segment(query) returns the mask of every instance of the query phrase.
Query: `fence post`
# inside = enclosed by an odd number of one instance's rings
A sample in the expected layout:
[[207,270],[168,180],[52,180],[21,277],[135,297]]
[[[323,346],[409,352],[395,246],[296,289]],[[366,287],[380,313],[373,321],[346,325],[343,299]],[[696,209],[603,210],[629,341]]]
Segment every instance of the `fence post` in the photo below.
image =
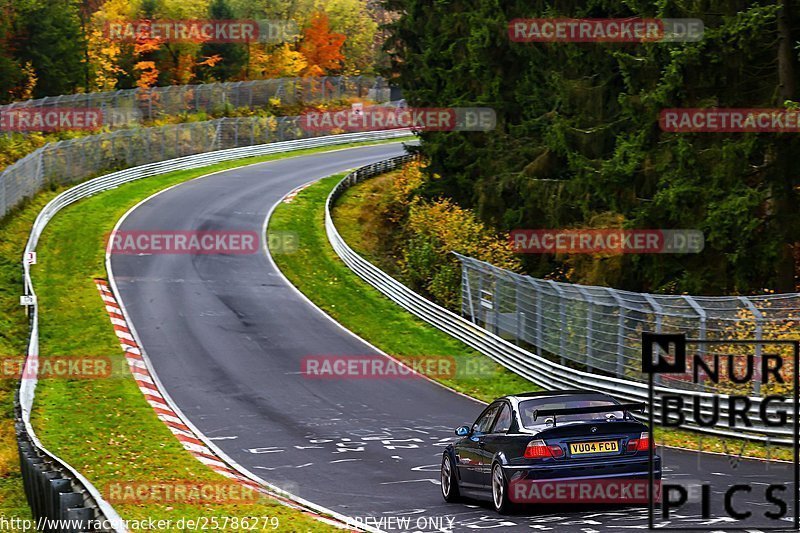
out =
[[499,336],[500,329],[500,325],[499,323],[501,319],[500,312],[500,290],[501,278],[497,274],[497,272],[493,272],[494,284],[493,288],[492,299],[494,315],[494,333]]
[[514,275],[512,278],[514,282],[516,318],[516,332],[517,344],[520,345],[524,334],[524,329],[523,325],[526,319],[526,315],[521,309],[521,297],[522,289],[521,282],[518,276]]
[[[663,313],[663,308],[655,299],[652,295],[644,293],[643,295],[653,310],[653,314],[655,319],[656,333],[662,333]],[[661,374],[654,374],[654,384],[659,386],[662,382]]]
[[594,360],[593,340],[593,309],[594,305],[590,294],[587,296],[586,290],[580,286],[576,286],[587,306],[586,331],[586,360],[587,368],[590,372],[593,367],[592,361]]
[[616,290],[609,288],[607,290],[617,304],[618,312],[617,352],[616,370],[615,373],[618,378],[624,378],[625,372],[625,367],[624,363],[625,357],[625,333],[624,329],[625,315],[625,306],[618,294]]
[[8,210],[7,193],[7,178],[6,180],[7,173],[4,171],[0,171],[0,218],[4,217]]
[[549,285],[554,288],[558,295],[559,305],[559,316],[560,320],[559,337],[559,358],[562,365],[565,361],[566,343],[566,338],[568,327],[566,315],[566,299],[563,290],[560,286],[560,284],[552,280],[546,280]]
[[542,348],[542,310],[541,299],[542,297],[538,281],[531,279],[530,281],[532,288],[532,294],[535,307],[534,315],[535,319],[534,344],[541,352]]
[[[739,299],[753,314],[755,325],[755,333],[756,341],[763,341],[763,330],[762,321],[764,317],[762,312],[756,307],[750,299],[744,296],[740,296]],[[760,395],[761,389],[761,367],[762,347],[761,342],[755,345],[754,364],[754,380],[754,394]]]
[[[699,336],[699,340],[706,340],[707,314],[705,310],[689,295],[683,295],[682,297],[692,308],[699,317],[700,319]],[[705,356],[706,351],[705,344],[698,344],[698,354],[701,358]],[[703,377],[701,381],[705,381],[705,377]]]
[[468,267],[466,262],[462,260],[461,262],[462,266],[462,278],[466,285],[466,289],[468,305],[470,314],[470,319],[473,323],[477,323],[477,322],[471,288],[471,283],[469,277],[469,272]]

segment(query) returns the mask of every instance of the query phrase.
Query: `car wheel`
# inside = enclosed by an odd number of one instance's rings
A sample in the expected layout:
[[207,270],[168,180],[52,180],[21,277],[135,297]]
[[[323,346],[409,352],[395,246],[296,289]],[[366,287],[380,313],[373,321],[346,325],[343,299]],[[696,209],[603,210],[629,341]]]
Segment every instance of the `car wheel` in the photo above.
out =
[[492,499],[495,510],[500,514],[507,514],[513,509],[513,503],[509,500],[508,489],[508,483],[506,479],[502,468],[499,463],[494,463],[492,470],[491,477]]
[[460,492],[454,464],[453,464],[450,453],[444,452],[441,467],[441,490],[444,500],[448,502],[457,502],[460,498]]

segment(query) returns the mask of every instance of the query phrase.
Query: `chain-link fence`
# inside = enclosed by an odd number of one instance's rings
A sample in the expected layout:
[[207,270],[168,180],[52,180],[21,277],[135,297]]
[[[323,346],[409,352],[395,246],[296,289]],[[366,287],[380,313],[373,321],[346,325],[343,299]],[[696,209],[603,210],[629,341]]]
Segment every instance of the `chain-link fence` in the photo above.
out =
[[[705,340],[761,340],[797,336],[800,310],[800,294],[706,297],[683,295],[657,295],[618,290],[606,287],[575,285],[521,275],[457,253],[462,265],[462,314],[472,321],[505,338],[538,349],[539,354],[548,354],[567,364],[573,364],[582,369],[637,381],[647,381],[641,370],[641,333],[645,331],[663,333],[686,333],[689,337]],[[688,384],[677,378],[665,377],[662,384],[677,388],[687,388]],[[759,358],[761,347],[755,347],[755,357]]]
[[283,78],[250,81],[183,85],[56,96],[24,101],[0,106],[0,114],[23,109],[92,109],[102,111],[102,124],[112,128],[123,127],[160,117],[187,113],[204,112],[218,114],[230,109],[263,107],[269,104],[271,99],[278,99],[285,104],[320,101],[351,97],[367,98],[376,102],[384,102],[390,100],[390,89],[381,77],[356,76],[352,77],[329,77]]
[[121,130],[53,143],[36,150],[0,173],[0,218],[26,197],[30,197],[46,186],[70,184],[106,172],[216,150],[258,145],[273,142],[323,136],[329,132],[315,132],[303,127],[300,117],[240,117],[147,128]]

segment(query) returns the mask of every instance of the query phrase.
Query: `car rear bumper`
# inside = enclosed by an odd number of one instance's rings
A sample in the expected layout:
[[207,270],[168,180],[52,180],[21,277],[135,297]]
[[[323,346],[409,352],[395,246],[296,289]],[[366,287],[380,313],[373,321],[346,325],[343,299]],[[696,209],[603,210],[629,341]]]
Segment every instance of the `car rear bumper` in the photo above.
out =
[[[508,479],[536,481],[619,478],[642,479],[648,479],[650,470],[649,459],[645,457],[605,461],[555,464],[551,462],[545,465],[502,465]],[[654,459],[653,471],[655,479],[661,479],[661,458],[657,455]]]
[[660,501],[660,489],[661,469],[660,458],[654,462],[654,483],[651,491],[649,464],[648,457],[631,460],[618,461],[601,464],[560,465],[556,467],[507,467],[505,471],[509,484],[509,496],[514,503],[547,505],[560,504],[644,506],[648,505],[652,498]]

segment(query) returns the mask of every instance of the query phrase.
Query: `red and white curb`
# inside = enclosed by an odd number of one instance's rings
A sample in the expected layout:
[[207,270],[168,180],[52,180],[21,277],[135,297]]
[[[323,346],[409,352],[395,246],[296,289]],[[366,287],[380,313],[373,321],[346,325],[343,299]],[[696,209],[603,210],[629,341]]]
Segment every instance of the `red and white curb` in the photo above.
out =
[[286,195],[282,200],[282,202],[287,204],[292,202],[299,193],[304,189],[310,186],[312,183],[307,183],[296,188]]
[[348,527],[342,521],[310,511],[291,500],[275,494],[263,486],[244,476],[232,468],[212,451],[165,401],[142,356],[142,352],[130,330],[122,311],[106,280],[102,279],[94,279],[123,351],[129,368],[136,383],[148,403],[152,406],[158,417],[181,443],[183,447],[200,461],[219,474],[234,480],[288,506],[301,511],[314,518],[341,528]]

